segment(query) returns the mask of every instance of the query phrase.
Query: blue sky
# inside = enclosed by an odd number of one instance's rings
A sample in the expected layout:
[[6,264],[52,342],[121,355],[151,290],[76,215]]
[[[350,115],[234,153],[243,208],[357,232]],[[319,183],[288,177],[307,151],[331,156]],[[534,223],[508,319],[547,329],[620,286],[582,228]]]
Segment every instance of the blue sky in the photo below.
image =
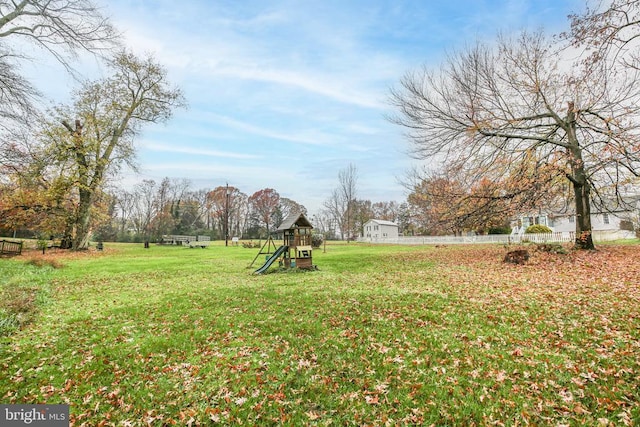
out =
[[[192,181],[192,189],[211,188],[229,183],[249,195],[263,188],[275,188],[281,195],[304,205],[315,214],[337,185],[339,172],[353,162],[358,171],[358,197],[373,201],[404,201],[407,192],[398,182],[412,165],[402,130],[384,118],[394,112],[388,102],[389,90],[406,72],[424,65],[436,67],[450,51],[474,43],[476,39],[493,40],[498,31],[511,32],[526,28],[557,32],[568,29],[567,15],[584,7],[584,0],[448,0],[323,0],[319,1],[269,0],[111,0],[103,2],[104,11],[124,34],[127,46],[137,53],[151,52],[168,70],[170,80],[183,89],[190,108],[177,112],[169,124],[148,126],[138,141],[141,175],[125,177],[121,185],[128,186],[143,179],[184,178]],[[74,83],[69,79],[53,79],[51,75],[64,72],[41,62],[35,84],[57,102],[62,102]]]

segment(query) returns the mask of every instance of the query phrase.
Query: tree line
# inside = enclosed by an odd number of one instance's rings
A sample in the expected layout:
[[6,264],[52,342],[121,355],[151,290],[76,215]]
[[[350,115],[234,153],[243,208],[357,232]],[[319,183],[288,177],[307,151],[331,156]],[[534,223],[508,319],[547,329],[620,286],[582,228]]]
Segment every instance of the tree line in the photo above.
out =
[[110,195],[109,213],[102,224],[96,228],[93,238],[110,241],[137,241],[148,240],[159,241],[163,235],[175,234],[184,235],[206,235],[214,239],[222,239],[234,237],[245,238],[264,238],[289,215],[296,212],[306,214],[306,208],[294,201],[280,196],[276,190],[269,188],[260,190],[249,196],[233,186],[226,185],[217,187],[211,190],[192,190],[190,181],[165,178],[159,184],[153,180],[145,180],[134,186],[132,190],[119,189]]
[[310,214],[304,205],[280,195],[277,190],[270,188],[261,189],[250,195],[233,186],[227,184],[210,189],[193,190],[190,180],[180,179],[171,179],[167,177],[160,182],[145,179],[130,190],[114,188],[105,193],[104,210],[94,227],[93,240],[132,242],[159,241],[163,235],[206,235],[213,239],[222,239],[236,237],[243,239],[263,239],[273,232],[288,216],[301,213],[308,217],[314,227],[314,233],[320,234],[327,239],[352,239],[361,234],[364,223],[373,217],[393,221],[402,221],[402,212],[408,208],[395,202],[372,202],[368,200],[355,200],[351,202],[352,221],[348,229],[346,222],[334,220],[341,217],[343,213],[323,208],[315,214]]

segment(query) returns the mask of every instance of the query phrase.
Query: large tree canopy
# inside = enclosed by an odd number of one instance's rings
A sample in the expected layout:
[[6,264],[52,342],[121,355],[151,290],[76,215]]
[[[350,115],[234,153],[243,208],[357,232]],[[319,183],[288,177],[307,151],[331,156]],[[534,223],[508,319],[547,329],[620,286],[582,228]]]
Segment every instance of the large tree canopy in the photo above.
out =
[[[181,91],[170,84],[167,79],[166,71],[150,57],[142,59],[124,51],[115,57],[109,64],[113,74],[104,80],[85,84],[77,95],[73,110],[61,110],[62,123],[68,132],[67,138],[61,140],[57,147],[67,152],[72,158],[75,181],[79,194],[78,211],[74,244],[75,249],[84,249],[88,243],[89,231],[90,211],[96,191],[102,187],[109,168],[114,168],[125,162],[131,160],[134,152],[132,143],[144,124],[163,122],[170,118],[175,108],[183,107],[186,103]],[[64,119],[64,115],[76,118],[76,124],[73,128]]]
[[280,225],[273,222],[278,220],[277,216],[280,204],[280,195],[275,189],[267,188],[258,191],[251,195],[248,200],[252,212],[255,216],[260,226],[264,226],[268,235],[271,232],[274,225],[276,226]]
[[68,221],[66,232],[73,235],[73,249],[85,249],[88,244],[93,208],[110,173],[115,173],[124,162],[131,163],[135,152],[133,142],[145,124],[163,122],[170,118],[174,109],[186,105],[180,90],[171,86],[168,81],[165,70],[150,57],[142,59],[123,51],[108,64],[112,74],[104,79],[85,83],[75,94],[75,102],[70,106],[62,106],[56,109],[45,124],[37,137],[40,144],[40,158],[47,158],[47,166],[41,176],[47,180],[46,189],[57,188],[56,195],[64,194],[68,204],[72,202],[74,207]]
[[564,177],[573,189],[576,217],[576,246],[583,248],[593,248],[590,214],[593,195],[614,194],[637,173],[640,159],[640,147],[638,143],[638,122],[640,99],[640,86],[635,73],[592,67],[588,73],[579,74],[575,65],[563,60],[557,49],[552,49],[544,35],[524,33],[516,39],[500,37],[496,46],[480,44],[454,55],[439,69],[423,69],[406,75],[401,81],[400,87],[392,91],[392,101],[399,111],[394,121],[405,127],[417,158],[442,161],[451,169],[464,172],[466,185],[471,186],[483,179],[499,182],[518,175],[519,186],[504,189],[501,199],[536,189],[547,192],[549,184],[558,183],[557,177]]

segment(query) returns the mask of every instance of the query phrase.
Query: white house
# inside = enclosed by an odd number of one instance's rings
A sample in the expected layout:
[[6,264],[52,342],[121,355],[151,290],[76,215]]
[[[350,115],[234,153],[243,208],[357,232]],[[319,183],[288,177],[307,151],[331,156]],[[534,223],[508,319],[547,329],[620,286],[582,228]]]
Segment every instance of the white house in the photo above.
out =
[[524,234],[527,228],[532,225],[538,224],[547,226],[553,228],[551,224],[548,215],[541,212],[533,213],[522,214],[516,219],[511,222],[511,226],[512,230],[511,234]]
[[[632,231],[639,226],[640,216],[640,197],[631,197],[627,199],[628,206],[609,206],[607,211],[596,211],[591,213],[591,224],[593,232],[603,232]],[[521,215],[512,223],[512,234],[523,234],[528,226],[535,224],[540,224],[548,226],[555,232],[575,232],[576,227],[575,220],[575,213],[573,209],[569,208],[565,212],[557,213],[550,212],[546,213],[542,210],[537,213]]]
[[399,226],[393,222],[384,220],[372,219],[364,223],[363,230],[363,238],[369,240],[386,239],[393,238],[397,238],[399,234]]

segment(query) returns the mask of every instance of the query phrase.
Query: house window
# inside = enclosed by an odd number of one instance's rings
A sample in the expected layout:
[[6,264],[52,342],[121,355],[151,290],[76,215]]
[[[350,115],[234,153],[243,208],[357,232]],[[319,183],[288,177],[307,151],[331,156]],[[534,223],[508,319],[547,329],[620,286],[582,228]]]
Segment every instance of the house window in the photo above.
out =
[[604,224],[608,224],[610,223],[609,219],[609,215],[608,213],[604,213],[603,216],[603,222]]
[[571,215],[570,217],[569,215],[569,221],[570,223],[574,223],[575,221],[575,216]]
[[374,231],[375,229],[377,231],[379,228],[378,224],[377,226],[376,224],[374,227]]

